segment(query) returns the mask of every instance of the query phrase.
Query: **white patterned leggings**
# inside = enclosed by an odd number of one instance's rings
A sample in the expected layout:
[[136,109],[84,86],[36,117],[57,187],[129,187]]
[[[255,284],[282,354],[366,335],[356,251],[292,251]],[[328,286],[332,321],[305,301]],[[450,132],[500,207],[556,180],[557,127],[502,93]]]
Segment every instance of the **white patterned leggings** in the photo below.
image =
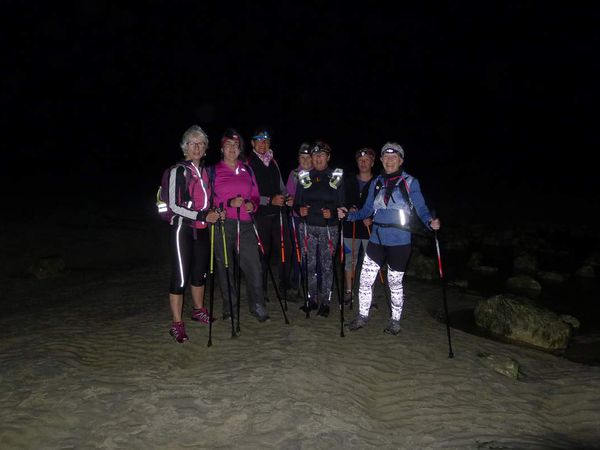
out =
[[403,278],[410,253],[410,245],[406,246],[386,247],[369,242],[366,253],[364,257],[363,264],[360,276],[360,283],[358,295],[359,301],[359,314],[367,318],[372,300],[373,285],[380,269],[387,259],[388,261],[387,280],[390,291],[391,309],[391,318],[394,320],[400,320],[403,307]]

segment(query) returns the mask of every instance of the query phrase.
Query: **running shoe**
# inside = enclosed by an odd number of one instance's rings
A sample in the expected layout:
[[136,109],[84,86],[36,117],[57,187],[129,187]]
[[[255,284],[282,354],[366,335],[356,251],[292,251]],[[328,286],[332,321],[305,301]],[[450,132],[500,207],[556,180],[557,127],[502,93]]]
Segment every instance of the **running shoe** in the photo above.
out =
[[185,326],[183,321],[178,322],[173,322],[171,327],[169,331],[170,335],[179,343],[183,343],[189,340],[185,330]]
[[369,317],[363,316],[359,314],[356,318],[351,321],[349,325],[349,329],[350,331],[354,331],[364,327],[368,324],[368,318]]
[[209,322],[210,317],[209,312],[205,307],[199,309],[193,308],[192,309],[191,319],[195,321],[197,321],[204,324],[208,324]]
[[384,333],[394,335],[398,335],[400,331],[400,321],[391,319],[388,324],[386,328],[384,329]]

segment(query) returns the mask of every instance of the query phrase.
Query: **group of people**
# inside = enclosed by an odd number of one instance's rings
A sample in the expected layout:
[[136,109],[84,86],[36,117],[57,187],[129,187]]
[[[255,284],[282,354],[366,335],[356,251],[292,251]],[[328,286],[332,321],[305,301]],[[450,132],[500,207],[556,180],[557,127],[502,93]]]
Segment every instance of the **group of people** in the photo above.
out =
[[[184,132],[180,144],[185,159],[170,169],[168,207],[172,213],[170,225],[171,276],[169,293],[172,321],[169,332],[178,343],[188,341],[183,318],[183,295],[189,284],[193,305],[190,319],[206,324],[214,320],[204,302],[205,287],[209,270],[215,269],[221,291],[223,320],[239,320],[240,272],[245,280],[249,311],[260,322],[267,321],[268,274],[275,283],[270,264],[274,254],[278,254],[278,285],[272,288],[287,301],[298,301],[291,293],[293,287],[302,284],[303,298],[301,309],[308,315],[314,309],[320,317],[329,317],[336,268],[333,261],[346,249],[343,284],[345,288],[344,301],[351,302],[357,263],[362,255],[358,290],[359,314],[348,325],[353,332],[367,325],[374,282],[378,272],[387,265],[387,277],[390,294],[391,319],[384,332],[398,334],[403,302],[403,276],[409,259],[411,237],[410,224],[417,216],[429,230],[438,230],[441,222],[432,216],[425,203],[418,180],[403,171],[404,149],[397,143],[387,142],[381,150],[382,174],[374,177],[375,151],[367,147],[354,153],[358,171],[351,175],[329,165],[332,149],[325,141],[303,142],[298,151],[298,167],[292,170],[284,185],[282,173],[271,148],[271,136],[267,129],[258,129],[252,137],[250,150],[246,156],[243,137],[234,129],[227,129],[220,141],[221,161],[207,168],[203,163],[208,146],[208,135],[195,124]],[[339,242],[341,221],[343,242]]]

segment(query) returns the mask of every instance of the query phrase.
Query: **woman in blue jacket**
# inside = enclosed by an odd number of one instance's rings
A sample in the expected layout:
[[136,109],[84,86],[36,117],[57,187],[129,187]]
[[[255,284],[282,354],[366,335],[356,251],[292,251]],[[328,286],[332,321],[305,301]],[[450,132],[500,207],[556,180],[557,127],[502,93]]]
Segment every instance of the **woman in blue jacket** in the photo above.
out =
[[359,314],[350,324],[349,328],[352,332],[367,325],[369,310],[372,300],[372,287],[380,268],[387,263],[388,282],[391,300],[391,318],[388,325],[383,331],[396,336],[400,330],[399,324],[403,305],[403,280],[411,250],[411,242],[410,221],[417,216],[429,230],[436,230],[440,229],[440,221],[432,216],[425,202],[417,179],[403,171],[404,151],[400,145],[394,142],[388,142],[381,148],[381,159],[384,172],[371,183],[366,202],[360,210],[348,213],[346,208],[338,208],[338,217],[350,221],[362,220],[373,215],[373,228],[364,259],[360,277],[359,296]]

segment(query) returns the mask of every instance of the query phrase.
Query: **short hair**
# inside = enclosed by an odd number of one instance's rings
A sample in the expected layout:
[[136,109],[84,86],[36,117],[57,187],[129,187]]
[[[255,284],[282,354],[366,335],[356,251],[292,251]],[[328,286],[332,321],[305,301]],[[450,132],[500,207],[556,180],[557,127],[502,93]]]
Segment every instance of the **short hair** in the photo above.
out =
[[209,143],[208,136],[200,126],[196,125],[193,125],[187,129],[183,134],[181,141],[180,146],[185,156],[187,153],[187,146],[189,139],[193,136],[198,136],[205,141],[207,148]]

